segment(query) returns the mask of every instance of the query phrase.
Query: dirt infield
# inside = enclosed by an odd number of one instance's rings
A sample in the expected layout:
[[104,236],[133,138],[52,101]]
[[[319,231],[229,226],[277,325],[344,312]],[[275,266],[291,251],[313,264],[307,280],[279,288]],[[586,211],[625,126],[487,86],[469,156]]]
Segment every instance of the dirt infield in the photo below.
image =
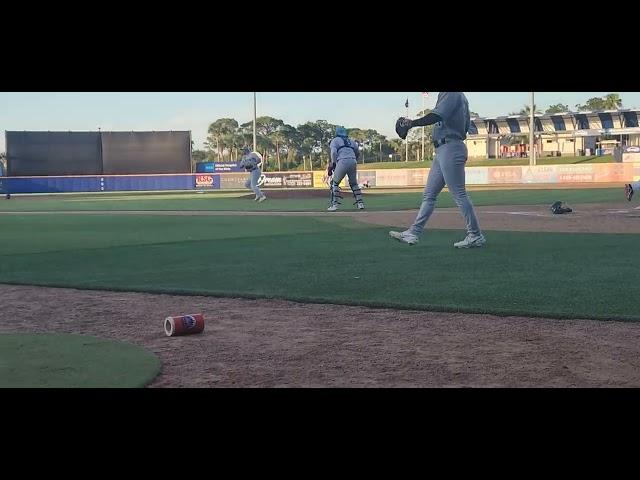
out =
[[[157,354],[162,362],[162,371],[150,387],[640,387],[640,324],[583,320],[553,320],[406,311],[330,305],[305,304],[283,301],[228,299],[76,290],[0,285],[3,308],[0,332],[52,332],[86,334],[125,341],[144,347]],[[169,338],[164,335],[162,320],[168,314],[204,312],[207,322],[205,332],[199,335]]]
[[[328,189],[317,189],[313,188],[296,190],[296,189],[271,190],[267,189],[262,190],[265,195],[269,199],[328,199],[329,194]],[[256,195],[252,194],[244,195],[238,198],[247,199],[254,199]]]
[[[587,204],[573,205],[573,213],[559,215],[553,214],[547,206],[497,206],[477,207],[476,210],[482,230],[547,232],[588,233],[640,233],[640,208],[628,203],[609,204]],[[417,210],[394,212],[362,212],[353,216],[361,221],[382,226],[410,226],[414,221]],[[458,208],[435,209],[427,227],[438,229],[464,229],[464,222]]]
[[[328,200],[328,185],[327,188],[274,189],[264,188],[262,190],[269,199],[312,199],[319,198]],[[558,190],[568,188],[564,184],[505,184],[503,185],[468,185],[466,190],[471,191],[502,190],[534,190],[545,189]],[[385,193],[399,193],[422,192],[424,187],[388,187],[384,188],[378,187],[372,188],[362,188],[364,193],[380,194]],[[572,188],[588,189],[609,188],[622,188],[619,183],[593,183],[580,183],[572,184]],[[244,195],[238,198],[254,199],[255,195],[252,193]],[[347,186],[341,189],[349,196],[351,192]],[[448,191],[447,186],[443,191]]]
[[[616,203],[571,205],[574,210],[571,214],[555,215],[551,213],[548,206],[540,205],[529,206],[525,205],[475,207],[482,230],[559,232],[576,233],[640,233],[640,208],[632,203]],[[324,218],[344,216],[351,217],[358,221],[375,225],[395,227],[409,227],[415,218],[417,210],[389,211],[358,211],[350,209],[336,212],[328,212],[321,210],[313,212],[239,211],[111,211],[62,211],[0,212],[0,215],[125,215],[194,216],[308,216]],[[458,208],[437,208],[427,225],[431,229],[464,229],[464,224]]]

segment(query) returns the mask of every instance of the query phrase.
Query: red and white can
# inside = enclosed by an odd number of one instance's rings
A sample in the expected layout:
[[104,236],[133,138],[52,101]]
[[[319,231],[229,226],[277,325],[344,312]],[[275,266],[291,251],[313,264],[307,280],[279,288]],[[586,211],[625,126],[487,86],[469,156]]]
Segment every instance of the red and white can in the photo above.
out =
[[176,316],[170,316],[165,319],[164,324],[164,328],[166,336],[177,336],[201,333],[204,329],[205,324],[203,314],[188,314],[190,315]]

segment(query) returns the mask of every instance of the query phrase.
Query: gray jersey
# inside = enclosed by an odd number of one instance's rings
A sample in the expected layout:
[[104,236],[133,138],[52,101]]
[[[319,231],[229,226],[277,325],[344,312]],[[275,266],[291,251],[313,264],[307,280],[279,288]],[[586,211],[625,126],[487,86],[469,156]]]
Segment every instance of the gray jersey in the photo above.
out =
[[[333,163],[337,163],[339,161],[344,159],[348,159],[357,160],[359,156],[359,148],[357,142],[351,139],[345,139],[342,137],[336,137],[330,142],[331,159]],[[347,141],[349,146],[344,146]]]
[[439,115],[443,120],[435,124],[433,135],[433,140],[440,141],[445,138],[455,138],[461,140],[465,139],[470,126],[470,119],[468,101],[463,92],[440,92],[433,112]]
[[262,159],[256,152],[251,152],[251,153],[242,157],[240,164],[240,166],[248,171],[253,170],[260,166]]

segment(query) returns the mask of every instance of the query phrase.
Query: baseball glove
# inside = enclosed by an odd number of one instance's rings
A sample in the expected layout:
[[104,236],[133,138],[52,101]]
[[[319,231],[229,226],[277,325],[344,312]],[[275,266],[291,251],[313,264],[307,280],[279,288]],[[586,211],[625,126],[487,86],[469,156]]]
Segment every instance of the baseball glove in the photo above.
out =
[[253,171],[256,167],[256,162],[254,159],[248,158],[250,159],[242,159],[239,164],[239,165],[247,171]]
[[408,133],[412,125],[411,119],[404,117],[400,117],[397,121],[395,126],[395,130],[398,135],[402,140],[406,139]]
[[552,212],[552,213],[557,214],[572,213],[572,209],[568,207],[566,207],[561,201],[557,201],[552,204],[550,208]]

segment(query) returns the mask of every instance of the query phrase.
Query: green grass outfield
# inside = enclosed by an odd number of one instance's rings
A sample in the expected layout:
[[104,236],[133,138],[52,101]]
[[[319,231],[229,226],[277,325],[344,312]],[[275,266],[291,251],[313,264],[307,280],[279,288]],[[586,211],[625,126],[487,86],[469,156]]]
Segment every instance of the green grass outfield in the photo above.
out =
[[[636,299],[640,298],[638,234],[577,234],[513,232],[488,232],[486,249],[454,250],[452,243],[462,238],[462,231],[433,230],[417,246],[409,247],[389,239],[386,228],[361,224],[344,217],[188,216],[153,216],[16,214],[0,216],[0,282],[95,289],[269,298],[431,310],[575,318],[640,320]],[[550,197],[574,202],[556,191],[540,191],[500,192],[474,192],[475,199],[505,204],[520,198],[523,203],[549,203]],[[573,191],[574,197],[592,201],[620,201],[620,189]],[[232,200],[211,198],[212,203]],[[166,205],[158,199],[157,210]]]
[[[571,156],[559,157],[544,157],[536,159],[537,165],[556,165],[573,164],[596,163],[614,163],[613,155],[607,155],[605,156],[583,156],[575,157]],[[391,169],[414,168],[430,168],[433,161],[418,162],[420,161],[402,162],[380,162],[359,164],[357,169]],[[466,165],[468,167],[491,166],[508,166],[529,165],[530,160],[527,156],[526,158],[521,158],[469,159]]]
[[[66,194],[54,196],[13,196],[11,200],[0,199],[0,211],[30,212],[47,211],[57,212],[70,211],[124,211],[141,210],[156,211],[160,210],[191,211],[317,211],[326,208],[328,199],[317,198],[281,200],[271,200],[258,204],[247,198],[239,198],[247,193],[208,192],[200,194],[196,193],[110,194]],[[624,197],[621,188],[554,189],[518,190],[479,190],[471,191],[471,197],[475,205],[507,205],[550,204],[559,199],[568,203],[596,203],[621,201]],[[419,188],[410,192],[388,193],[378,190],[364,190],[368,210],[398,210],[418,208],[423,194]],[[455,205],[449,191],[443,191],[438,200],[438,207],[451,207]],[[343,204],[345,209],[354,209],[352,197],[345,191]],[[270,191],[265,190],[268,197]]]

